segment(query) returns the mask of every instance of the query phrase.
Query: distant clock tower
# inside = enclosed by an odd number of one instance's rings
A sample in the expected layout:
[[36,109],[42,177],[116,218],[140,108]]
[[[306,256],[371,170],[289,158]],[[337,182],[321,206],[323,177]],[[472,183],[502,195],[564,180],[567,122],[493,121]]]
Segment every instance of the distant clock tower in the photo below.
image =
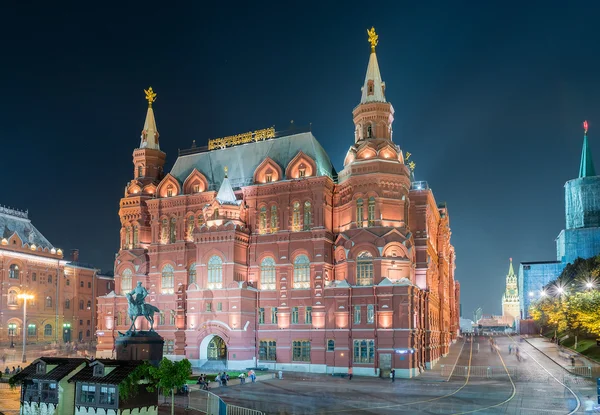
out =
[[516,318],[520,318],[520,307],[517,280],[517,276],[514,271],[512,263],[512,258],[510,258],[509,271],[506,277],[506,288],[502,300],[502,313],[504,321],[511,326]]

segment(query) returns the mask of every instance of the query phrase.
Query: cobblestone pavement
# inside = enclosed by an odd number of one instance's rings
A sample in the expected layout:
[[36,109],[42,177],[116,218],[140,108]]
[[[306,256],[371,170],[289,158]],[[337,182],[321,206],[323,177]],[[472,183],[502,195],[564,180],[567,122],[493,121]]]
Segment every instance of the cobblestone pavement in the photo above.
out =
[[[475,337],[471,348],[471,342],[454,344],[448,357],[441,359],[436,368],[417,379],[398,379],[392,384],[389,379],[378,379],[363,377],[355,377],[351,380],[323,375],[306,375],[286,373],[283,380],[266,380],[261,382],[212,390],[228,403],[261,410],[268,414],[426,414],[552,414],[584,413],[578,403],[589,394],[595,399],[595,386],[592,381],[572,375],[530,345],[508,337],[496,337],[497,350],[491,350],[488,339]],[[508,355],[508,344],[519,347],[523,359],[519,362],[514,354]],[[493,373],[493,378],[487,378],[487,373]]]
[[19,408],[20,389],[11,389],[7,383],[0,383],[0,413],[3,413],[5,415],[15,415],[19,414]]

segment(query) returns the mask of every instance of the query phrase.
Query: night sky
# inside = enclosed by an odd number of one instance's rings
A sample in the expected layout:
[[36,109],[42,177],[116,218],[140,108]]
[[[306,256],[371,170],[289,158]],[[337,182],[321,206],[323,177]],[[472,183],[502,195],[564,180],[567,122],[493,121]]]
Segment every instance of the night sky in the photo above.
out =
[[208,139],[273,126],[283,131],[292,119],[298,125],[312,124],[313,133],[328,152],[338,172],[353,138],[352,109],[358,104],[369,56],[366,29],[374,25],[379,35],[378,58],[388,100],[395,108],[394,141],[414,155],[416,180],[428,180],[437,200],[448,204],[457,261],[456,277],[460,282],[464,317],[479,305],[488,313],[499,313],[509,256],[517,262],[556,259],[554,239],[564,226],[564,183],[578,174],[583,119],[590,121],[590,145],[600,168],[600,100],[598,7],[591,3],[559,8],[559,2],[496,2],[445,2],[414,5],[422,2],[347,2],[329,6],[322,3],[295,2],[293,7],[282,2],[261,6],[254,2],[220,2],[220,6],[182,6],[177,2],[146,2],[93,9],[84,1],[77,9],[65,9],[57,3],[42,2],[0,6],[0,130],[2,177],[0,204],[28,210],[35,226],[56,246],[66,251],[79,247],[81,260],[111,272],[119,241],[118,203],[127,182],[133,177],[132,152],[138,145],[146,111],[143,89],[151,85],[159,95],[154,107],[163,151],[167,152],[167,172],[174,163],[178,148],[189,148],[193,140],[203,146]]

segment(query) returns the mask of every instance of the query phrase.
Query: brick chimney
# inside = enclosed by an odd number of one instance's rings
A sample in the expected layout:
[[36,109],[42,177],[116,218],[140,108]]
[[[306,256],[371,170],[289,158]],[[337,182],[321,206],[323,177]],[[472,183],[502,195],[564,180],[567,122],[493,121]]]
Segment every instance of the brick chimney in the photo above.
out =
[[72,249],[71,252],[71,258],[72,262],[78,262],[79,256],[79,250],[77,249]]

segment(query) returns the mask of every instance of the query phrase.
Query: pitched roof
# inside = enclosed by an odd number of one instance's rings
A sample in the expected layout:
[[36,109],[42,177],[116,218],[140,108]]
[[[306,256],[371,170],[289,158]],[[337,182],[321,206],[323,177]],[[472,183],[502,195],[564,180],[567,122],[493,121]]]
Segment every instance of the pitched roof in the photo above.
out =
[[238,201],[230,183],[228,177],[225,177],[220,186],[218,193],[216,197],[217,201],[221,204],[239,205],[243,201]]
[[[104,359],[96,359],[96,360],[88,362],[88,365],[68,380],[71,382],[75,382],[98,383],[116,385],[120,383],[132,372],[140,365],[143,364],[143,361],[136,361]],[[114,369],[104,376],[93,376],[93,370],[94,366],[99,363],[103,364],[106,367],[114,367]]]
[[0,207],[0,238],[4,238],[9,239],[12,235],[16,233],[23,243],[32,244],[50,249],[54,248],[52,244],[35,228],[28,217],[27,212],[23,212],[3,207]]
[[[14,376],[10,381],[21,383],[26,380],[50,380],[59,381],[70,373],[87,360],[83,358],[68,358],[46,357],[42,357],[35,360],[28,366],[19,373]],[[48,365],[58,365],[54,368],[45,374],[36,373],[37,365],[40,360]]]
[[224,167],[228,166],[228,178],[233,189],[238,188],[252,184],[255,170],[268,156],[284,171],[291,160],[301,151],[315,160],[317,167],[316,175],[333,177],[335,172],[329,157],[323,148],[310,131],[267,140],[239,145],[227,148],[181,155],[177,159],[170,173],[182,183],[195,168],[205,176],[212,190],[217,190],[225,178]]

